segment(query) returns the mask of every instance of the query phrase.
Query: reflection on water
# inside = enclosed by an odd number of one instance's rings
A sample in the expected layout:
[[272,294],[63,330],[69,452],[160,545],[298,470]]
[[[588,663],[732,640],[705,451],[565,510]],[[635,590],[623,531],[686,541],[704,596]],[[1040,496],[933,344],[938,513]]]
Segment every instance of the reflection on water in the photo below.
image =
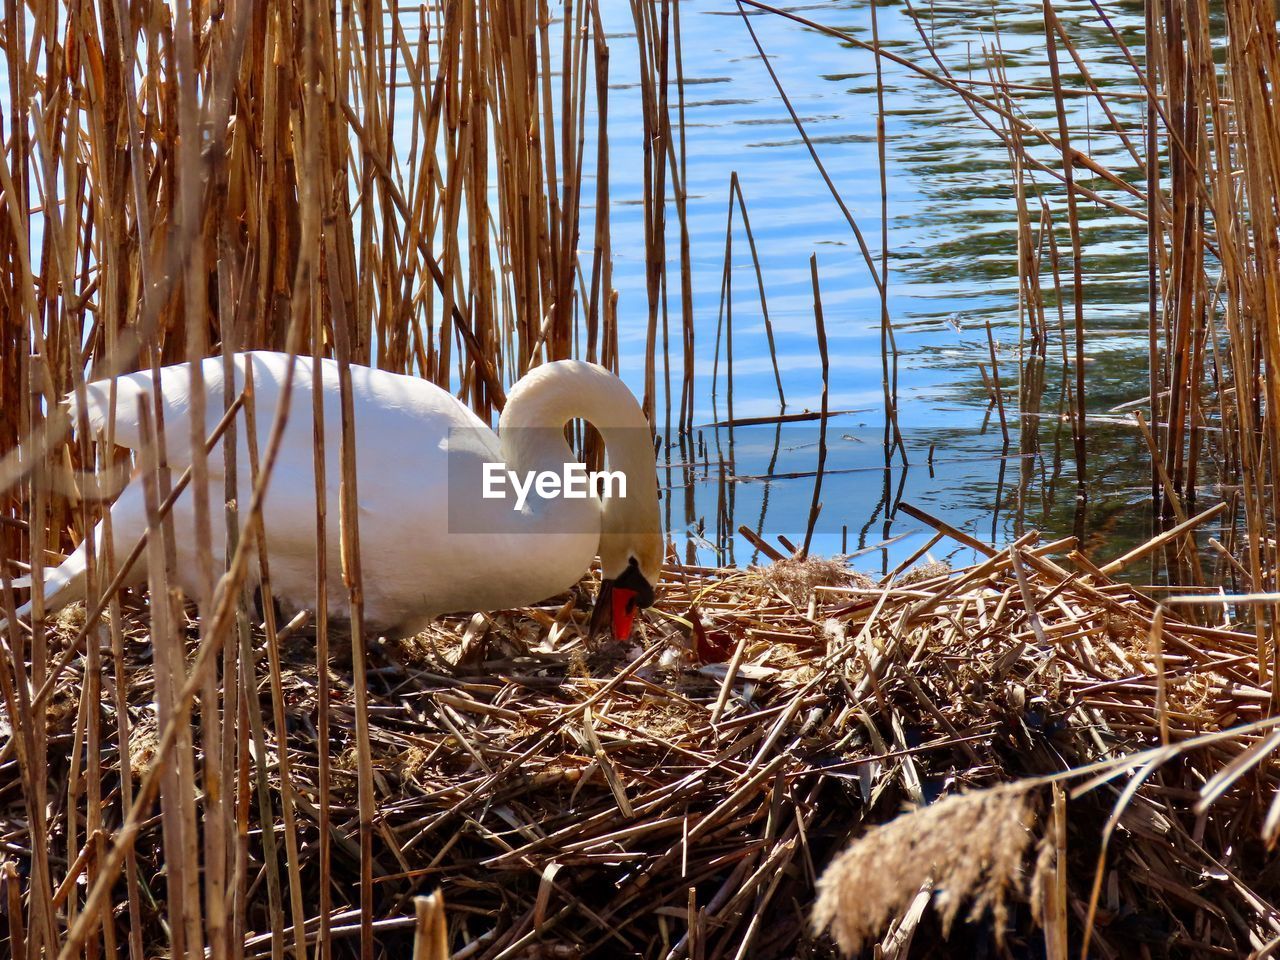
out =
[[[903,431],[910,465],[893,460],[886,468],[881,429],[855,417],[833,417],[828,427],[826,468],[821,481],[821,510],[814,526],[811,549],[818,554],[857,554],[860,568],[887,573],[922,547],[936,531],[896,509],[904,501],[986,542],[1004,543],[1035,527],[1054,537],[1072,533],[1075,485],[1069,481],[1070,431],[1065,423],[1041,428],[1046,440],[1037,454],[1020,454],[1016,443],[1005,444],[998,428],[920,427]],[[672,443],[670,465],[663,464],[664,521],[678,543],[688,542],[690,562],[758,562],[759,551],[736,531],[744,525],[776,545],[778,535],[798,545],[806,535],[816,472],[819,432],[816,426],[766,425],[703,429],[684,445]],[[1146,449],[1139,433],[1126,425],[1102,423],[1096,426],[1089,536],[1085,545],[1107,555],[1150,535],[1149,487],[1140,465]],[[980,558],[970,549],[945,539],[929,553],[958,565]]]
[[[911,466],[885,465],[878,294],[849,227],[823,184],[731,0],[683,0],[681,5],[699,412],[707,423],[726,416],[723,380],[715,403],[712,386],[730,173],[739,174],[759,252],[789,412],[817,408],[821,387],[807,258],[817,250],[832,363],[831,409],[867,411],[832,420],[815,551],[867,551],[865,564],[891,570],[933,534],[893,508],[903,498],[981,539],[1005,542],[1029,526],[1055,537],[1073,532],[1076,487],[1070,425],[1062,421],[1065,359],[1072,355],[1071,250],[1060,185],[1048,170],[1028,170],[1032,220],[1047,210],[1055,229],[1039,238],[1047,339],[1041,412],[1020,444],[1016,404],[1029,341],[1018,298],[1017,235],[1009,151],[957,95],[899,65],[884,63],[888,186],[889,308],[899,348],[899,417]],[[787,425],[726,431],[707,428],[684,446],[668,446],[668,521],[702,561],[749,561],[754,549],[733,531],[743,524],[769,534],[804,535],[812,493],[817,430]],[[876,78],[873,54],[774,15],[760,14],[751,23],[822,159],[877,259],[881,248],[879,171],[875,136]],[[916,2],[919,27],[901,2],[877,6],[879,34],[886,47],[936,73],[942,70],[921,38],[922,30],[954,81],[990,96],[990,67],[1021,90],[1007,108],[1039,129],[1058,132],[1054,98],[1034,89],[1050,84],[1040,2],[983,5]],[[1080,203],[1086,294],[1088,410],[1099,415],[1146,394],[1147,245],[1141,223],[1098,202]],[[1140,184],[1143,109],[1131,68],[1090,5],[1060,10],[1064,24],[1124,135],[1091,97],[1067,98],[1072,143],[1126,182]],[[610,106],[615,274],[621,304],[624,376],[639,388],[646,325],[640,164],[642,131],[638,95],[619,85]],[[1102,423],[1090,432],[1088,547],[1105,557],[1150,534],[1149,479],[1142,436],[1130,425]],[[735,418],[778,413],[754,273],[739,217],[735,219],[732,289]],[[871,40],[870,8],[866,0],[840,0],[794,7],[802,16]],[[611,76],[633,77],[637,52],[626,4],[609,3]],[[990,366],[987,324],[991,325],[1011,435],[1007,445],[978,365]],[[1141,5],[1108,4],[1108,15],[1141,63]],[[1079,182],[1113,204],[1142,207],[1132,193],[1084,170]],[[1088,85],[1060,46],[1064,84],[1082,91]],[[1053,171],[1061,164],[1056,150],[1045,145],[1032,153]],[[935,555],[957,548],[944,540]],[[581,236],[591,236],[588,211]]]

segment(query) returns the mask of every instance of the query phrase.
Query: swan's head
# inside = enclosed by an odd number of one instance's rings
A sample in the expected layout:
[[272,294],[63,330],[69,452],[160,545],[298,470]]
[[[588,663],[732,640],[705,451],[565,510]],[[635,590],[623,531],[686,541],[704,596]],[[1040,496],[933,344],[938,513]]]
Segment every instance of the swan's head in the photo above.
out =
[[591,636],[596,637],[607,628],[612,632],[614,640],[627,640],[638,611],[653,605],[654,589],[662,572],[662,532],[655,530],[653,536],[635,536],[628,545],[624,534],[603,535],[600,539],[600,571],[603,577],[591,617]]

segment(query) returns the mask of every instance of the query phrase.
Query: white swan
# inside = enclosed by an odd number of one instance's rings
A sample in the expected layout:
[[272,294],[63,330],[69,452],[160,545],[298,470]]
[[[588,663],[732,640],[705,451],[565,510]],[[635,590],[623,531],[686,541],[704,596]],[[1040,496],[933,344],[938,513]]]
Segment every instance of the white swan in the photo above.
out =
[[[567,359],[539,366],[512,388],[496,435],[467,406],[429,381],[358,366],[351,366],[365,622],[386,635],[411,635],[445,612],[512,608],[552,597],[577,583],[598,552],[605,580],[593,619],[593,630],[609,625],[618,639],[627,637],[636,608],[651,604],[663,556],[654,450],[644,415],[630,391],[604,367]],[[296,609],[314,606],[316,533],[311,359],[297,358],[288,418],[263,507],[273,595]],[[577,463],[564,436],[564,425],[575,418],[591,422],[604,438],[609,469],[626,475],[625,496],[566,498],[533,488],[519,508],[509,482],[505,499],[485,498],[485,463],[497,463],[520,477]],[[321,366],[326,445],[328,592],[331,613],[344,619],[351,614],[339,557],[340,399],[337,363],[323,359]],[[281,353],[251,352],[234,356],[237,394],[243,389],[246,364],[251,368],[259,451],[264,451],[284,387],[289,356]],[[175,476],[190,463],[191,370],[184,364],[161,368],[166,452]],[[147,527],[143,480],[136,474],[111,507],[115,562],[120,565]],[[142,449],[138,402],[149,402],[155,381],[150,371],[118,377],[115,438],[119,445]],[[198,584],[194,510],[190,487],[173,505],[178,583],[192,596]],[[86,561],[84,544],[45,577],[45,608],[51,611],[83,595]],[[225,551],[223,449],[220,443],[208,457],[214,561]],[[224,410],[222,359],[202,361],[208,435]],[[86,417],[94,434],[106,428],[110,380],[88,384]],[[238,502],[250,503],[251,482],[243,415],[239,416]],[[145,582],[145,551],[125,585]],[[72,398],[72,424],[80,420]]]

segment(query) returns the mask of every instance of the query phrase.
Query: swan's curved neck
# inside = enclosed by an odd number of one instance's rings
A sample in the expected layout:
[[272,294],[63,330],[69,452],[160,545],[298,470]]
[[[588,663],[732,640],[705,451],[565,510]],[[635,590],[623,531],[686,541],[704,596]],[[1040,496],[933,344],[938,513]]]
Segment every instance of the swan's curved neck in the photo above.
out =
[[626,497],[606,499],[603,506],[602,533],[620,533],[657,527],[658,512],[653,449],[648,422],[631,392],[616,377],[596,365],[578,361],[557,361],[535,369],[512,389],[499,423],[499,438],[508,469],[520,473],[556,468],[576,460],[565,438],[563,427],[576,418],[592,423],[604,439],[609,470],[626,474]]

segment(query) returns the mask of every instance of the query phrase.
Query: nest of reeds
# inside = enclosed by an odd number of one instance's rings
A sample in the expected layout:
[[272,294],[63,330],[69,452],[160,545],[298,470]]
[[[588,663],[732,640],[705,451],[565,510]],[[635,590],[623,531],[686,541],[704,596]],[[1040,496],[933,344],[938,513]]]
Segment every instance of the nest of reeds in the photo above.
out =
[[[1276,936],[1276,873],[1268,865],[1262,812],[1275,789],[1271,736],[1254,722],[1266,714],[1270,693],[1258,684],[1254,635],[1176,621],[1131,588],[1028,538],[976,565],[901,585],[843,578],[829,565],[801,590],[792,572],[674,567],[634,646],[588,649],[582,641],[589,584],[545,608],[442,621],[427,634],[370,652],[368,713],[377,815],[370,827],[372,937],[385,956],[405,956],[412,939],[414,895],[442,891],[450,946],[456,957],[825,957],[843,948],[882,955],[1066,956],[1066,949],[1103,957],[1244,953]],[[320,721],[314,639],[300,630],[280,641],[283,730],[279,727],[261,653],[256,697],[242,701],[236,808],[246,856],[234,891],[230,933],[250,958],[320,937],[323,889],[333,956],[359,954],[361,857],[350,649],[329,666],[329,790],[318,785]],[[136,890],[121,880],[113,889],[109,943],[140,937],[149,956],[169,949],[165,904],[174,864],[158,816],[145,821],[133,847]],[[49,798],[65,797],[85,771],[81,659],[61,678],[49,715]],[[0,887],[23,892],[30,860],[17,758],[5,755],[0,773]],[[136,772],[155,750],[154,668],[148,647],[127,645],[128,765]],[[122,750],[109,733],[102,749],[103,836],[118,829]],[[54,799],[49,849],[63,851],[78,828]],[[95,866],[73,864],[58,892],[64,903]],[[329,829],[327,878],[320,873],[322,807]],[[286,756],[291,789],[282,792],[280,757]],[[103,730],[117,730],[109,696]],[[286,844],[285,797],[296,843]]]

